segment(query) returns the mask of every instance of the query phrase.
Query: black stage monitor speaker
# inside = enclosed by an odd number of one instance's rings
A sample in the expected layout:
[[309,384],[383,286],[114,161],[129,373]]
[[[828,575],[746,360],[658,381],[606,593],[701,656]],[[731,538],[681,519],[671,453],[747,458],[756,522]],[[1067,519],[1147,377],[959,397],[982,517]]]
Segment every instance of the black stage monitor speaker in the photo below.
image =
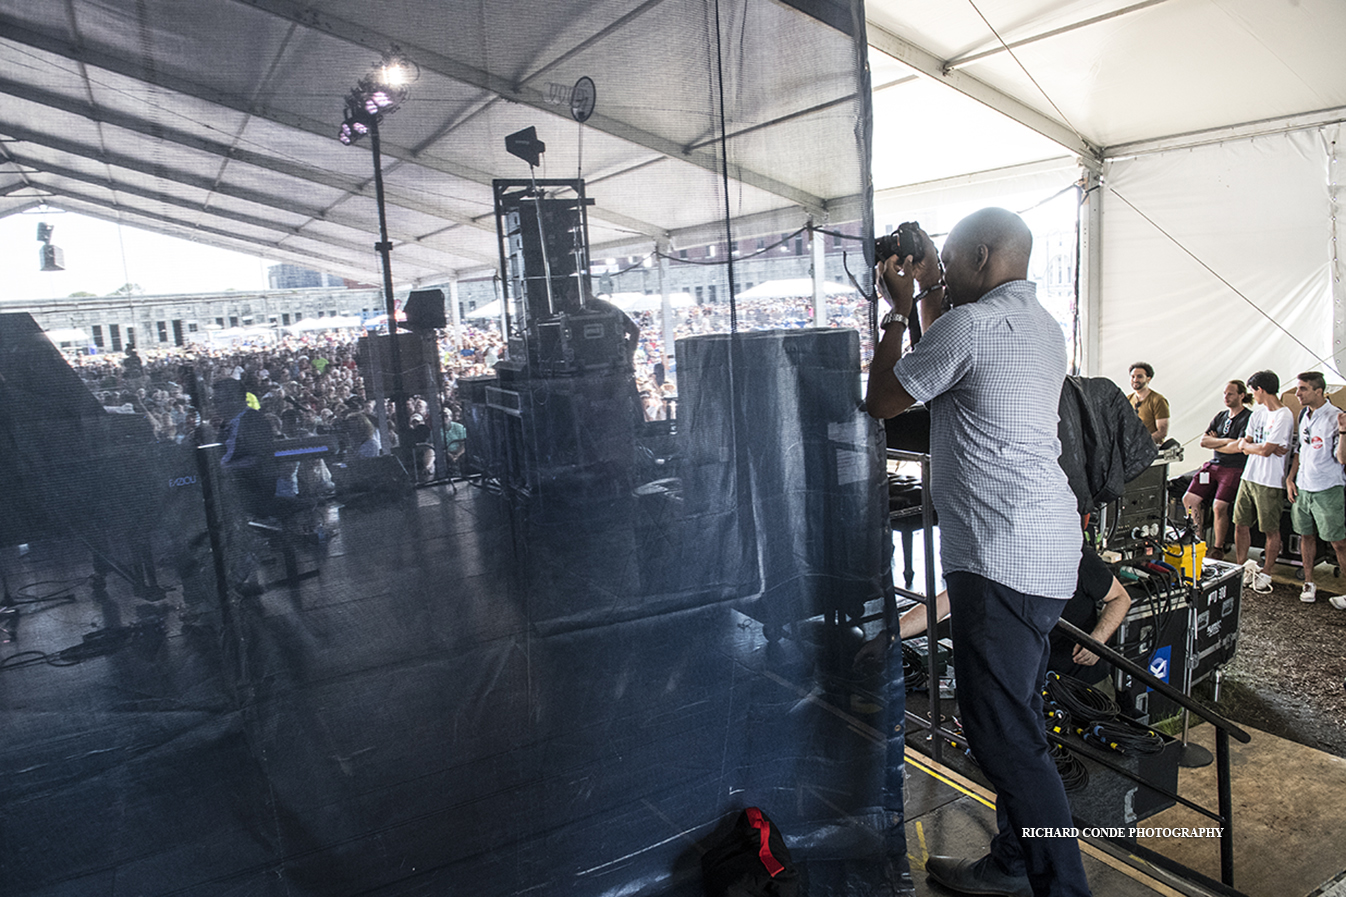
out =
[[403,326],[411,330],[426,330],[446,327],[445,294],[439,289],[414,291],[410,293],[404,307],[406,320]]

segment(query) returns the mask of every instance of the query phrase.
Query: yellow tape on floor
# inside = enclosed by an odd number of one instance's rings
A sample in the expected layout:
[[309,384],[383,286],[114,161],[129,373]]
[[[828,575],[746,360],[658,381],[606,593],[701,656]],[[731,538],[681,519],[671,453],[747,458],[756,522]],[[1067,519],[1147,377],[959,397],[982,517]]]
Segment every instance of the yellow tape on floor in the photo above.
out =
[[[952,770],[908,749],[905,753],[905,760],[908,764],[961,793],[994,810],[994,795],[986,789]],[[1143,872],[1081,839],[1079,845],[1082,852],[1112,868],[1143,884],[1157,894],[1167,897],[1186,897],[1182,893],[1150,877]],[[922,857],[922,869],[928,854],[925,845],[923,828],[918,833],[920,837]],[[1133,857],[1137,862],[1144,863],[1142,859]]]

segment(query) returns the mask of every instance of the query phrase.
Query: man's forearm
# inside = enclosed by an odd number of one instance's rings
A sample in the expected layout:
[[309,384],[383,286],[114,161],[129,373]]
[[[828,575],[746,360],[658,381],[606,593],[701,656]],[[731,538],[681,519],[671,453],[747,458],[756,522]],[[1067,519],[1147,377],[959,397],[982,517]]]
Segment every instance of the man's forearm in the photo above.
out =
[[913,399],[900,384],[893,372],[893,368],[902,355],[902,340],[906,328],[895,322],[882,330],[882,335],[871,360],[865,401],[867,413],[876,418],[886,419],[902,412],[913,403]]
[[1124,620],[1131,604],[1129,596],[1124,587],[1114,576],[1113,587],[1106,598],[1098,620],[1091,634],[1099,642],[1106,643],[1118,629]]
[[1265,457],[1276,453],[1280,444],[1270,443],[1249,443],[1245,442],[1242,449],[1245,454],[1261,456]]

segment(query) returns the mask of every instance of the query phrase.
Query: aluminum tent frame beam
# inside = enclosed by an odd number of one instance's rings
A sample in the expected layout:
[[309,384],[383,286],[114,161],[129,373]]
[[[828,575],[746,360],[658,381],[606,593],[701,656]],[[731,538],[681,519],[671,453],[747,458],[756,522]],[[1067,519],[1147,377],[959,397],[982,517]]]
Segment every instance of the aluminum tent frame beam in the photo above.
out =
[[[506,79],[439,53],[370,29],[365,25],[328,15],[293,0],[234,0],[237,2],[298,24],[303,27],[380,54],[391,44],[397,43],[421,68],[544,112],[551,118],[559,114],[543,92],[522,83],[512,83]],[[585,123],[590,127],[668,157],[690,163],[719,175],[725,162],[716,154],[688,148],[673,141],[600,113],[596,113]],[[730,178],[773,194],[813,212],[824,213],[826,200],[730,161],[727,165]]]
[[[139,65],[133,58],[103,52],[72,44],[66,37],[37,31],[0,13],[0,31],[7,40],[69,60],[82,67],[90,66],[255,118],[327,139],[333,139],[334,129],[330,122],[320,121],[269,106],[263,109],[246,99]],[[489,173],[384,140],[381,148],[384,156],[404,162],[408,162],[479,185],[489,187],[494,177]],[[595,210],[591,217],[654,237],[662,235],[663,231],[655,225],[626,216]],[[481,228],[479,221],[469,216],[458,216],[445,209],[438,209],[432,214],[465,226]],[[99,109],[93,121],[110,119],[114,114]],[[229,148],[228,156],[242,160],[247,152]],[[355,192],[362,196],[369,185],[361,181],[362,186]],[[542,100],[542,104],[552,116],[556,111]],[[162,129],[157,123],[152,134]],[[493,223],[485,230],[494,231]]]
[[[367,282],[372,273],[352,264],[349,259],[322,255],[314,252],[290,250],[278,244],[201,224],[176,219],[161,213],[152,213],[123,206],[110,206],[106,201],[93,197],[87,197],[68,191],[60,191],[58,195],[48,197],[67,210],[116,224],[130,224],[151,229],[182,239],[194,242],[206,242],[217,247],[248,254],[258,255],[311,267],[315,260],[326,266],[334,273]],[[139,219],[143,224],[129,222],[128,218]],[[52,191],[47,187],[38,187],[43,190]]]
[[[174,170],[125,155],[105,152],[67,139],[54,137],[13,125],[0,125],[1,129],[20,141],[103,164],[111,169],[121,169],[164,181],[278,210],[310,219],[345,226],[362,233],[367,231],[367,223],[362,216],[286,202],[270,194],[236,187],[199,175]],[[241,213],[180,199],[160,200],[195,210],[202,214],[291,233],[341,250],[364,252],[370,251],[369,246],[338,241],[324,235],[307,232],[300,227],[281,225]],[[135,194],[153,192],[108,177],[107,181],[19,153],[11,152],[11,156],[29,168]],[[494,265],[494,260],[487,256],[456,249],[450,254],[486,266]],[[403,235],[398,238],[404,244],[417,244],[425,237]]]
[[1144,0],[1129,6],[1063,26],[1028,37],[1007,42],[1003,45],[991,48],[987,50],[963,55],[949,61],[945,66],[946,70],[952,70],[964,67],[977,61],[1054,37],[1070,33],[1097,24],[1168,2],[1170,0]]

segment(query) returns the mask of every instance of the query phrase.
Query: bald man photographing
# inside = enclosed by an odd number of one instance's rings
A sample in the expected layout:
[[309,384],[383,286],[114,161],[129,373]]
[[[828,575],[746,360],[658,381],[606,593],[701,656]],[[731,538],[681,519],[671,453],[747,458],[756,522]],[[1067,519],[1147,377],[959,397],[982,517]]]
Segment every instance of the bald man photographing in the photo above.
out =
[[[949,234],[942,253],[943,278],[930,236],[921,231],[922,260],[890,258],[879,266],[878,277],[891,307],[871,364],[866,400],[870,415],[891,418],[919,400],[931,406],[932,499],[940,520],[941,558],[950,601],[959,712],[972,753],[995,788],[998,829],[988,855],[976,861],[932,856],[925,866],[930,876],[950,889],[976,894],[1087,896],[1090,892],[1074,837],[1040,837],[1072,829],[1070,808],[1045,737],[1041,695],[1049,651],[1048,636],[1073,591],[1080,560],[1081,531],[1074,498],[1059,463],[1058,403],[1068,363],[1060,325],[1040,306],[1027,274],[1032,238],[1023,220],[1011,212],[991,207],[965,218]],[[924,336],[904,357],[901,340],[918,297]]]

